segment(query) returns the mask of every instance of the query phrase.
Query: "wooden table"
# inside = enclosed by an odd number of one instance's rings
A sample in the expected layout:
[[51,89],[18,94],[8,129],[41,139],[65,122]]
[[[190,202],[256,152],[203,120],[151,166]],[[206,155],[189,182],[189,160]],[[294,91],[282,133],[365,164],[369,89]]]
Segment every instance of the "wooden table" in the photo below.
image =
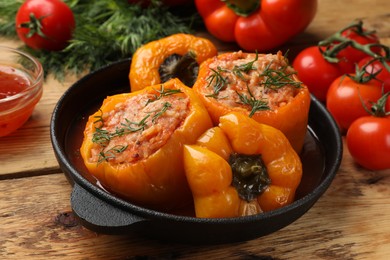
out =
[[[390,254],[390,170],[375,172],[363,169],[355,164],[345,148],[341,167],[334,181],[322,198],[302,217],[292,224],[270,235],[242,243],[212,246],[194,246],[149,240],[134,236],[111,236],[94,233],[81,226],[72,214],[69,200],[71,188],[58,165],[51,146],[49,132],[49,124],[52,110],[60,96],[77,78],[69,75],[61,84],[50,75],[44,86],[44,95],[29,121],[20,129],[11,135],[0,139],[0,259],[159,259],[217,259],[221,258],[238,259],[388,259]],[[317,16],[306,32],[293,39],[289,44],[290,48],[297,50],[314,43],[348,24],[356,18],[363,19],[367,26],[377,30],[383,43],[390,45],[390,0],[356,0],[344,1],[320,0]],[[21,43],[5,39],[0,39],[0,45],[16,46]],[[210,37],[222,50],[228,50],[231,46],[222,43]]]

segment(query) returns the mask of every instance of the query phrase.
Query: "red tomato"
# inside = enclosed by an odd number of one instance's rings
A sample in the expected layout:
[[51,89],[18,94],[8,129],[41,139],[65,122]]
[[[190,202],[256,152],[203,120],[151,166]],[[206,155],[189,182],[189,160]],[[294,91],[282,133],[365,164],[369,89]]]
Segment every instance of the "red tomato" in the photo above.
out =
[[332,115],[339,126],[341,131],[345,132],[353,122],[358,118],[369,114],[364,107],[365,105],[367,109],[371,109],[372,103],[377,101],[382,95],[382,90],[370,81],[367,83],[359,83],[347,76],[342,76],[333,81],[333,82],[330,86],[327,94],[326,103],[327,108]]
[[332,82],[337,78],[343,74],[340,69],[340,65],[336,63],[331,63],[325,60],[322,55],[318,46],[312,46],[305,49],[299,53],[296,57],[293,62],[293,66],[296,71],[299,78],[309,89],[312,94],[318,99],[323,102],[325,102],[328,89]]
[[365,116],[358,119],[352,123],[347,133],[346,140],[348,149],[352,157],[357,163],[366,168],[372,170],[382,170],[390,168],[390,118],[384,117]]
[[[350,73],[354,73],[356,64],[363,59],[371,56],[366,53],[358,49],[349,46],[339,52],[337,56],[340,59],[346,62],[347,66],[343,67],[343,71],[345,74]],[[373,44],[379,44],[379,40],[375,33],[370,33],[366,35],[361,35],[353,29],[349,29],[342,32],[342,36],[362,45]],[[370,49],[375,53],[379,53],[381,49],[378,47],[374,47]]]
[[[372,74],[377,72],[380,71],[376,76],[376,80],[372,81],[377,85],[384,88],[384,92],[386,93],[386,92],[390,91],[390,71],[379,61],[378,60],[368,64],[370,61],[374,58],[370,57],[367,57],[363,59],[358,63],[359,68],[362,68],[364,65],[369,64],[365,68],[365,69],[368,73]],[[386,62],[390,67],[390,61],[386,61]]]
[[16,30],[19,37],[26,45],[34,49],[40,49],[53,50],[55,51],[63,49],[68,43],[72,36],[72,33],[75,27],[75,22],[73,13],[69,7],[66,4],[59,0],[26,0],[20,7],[16,16]]

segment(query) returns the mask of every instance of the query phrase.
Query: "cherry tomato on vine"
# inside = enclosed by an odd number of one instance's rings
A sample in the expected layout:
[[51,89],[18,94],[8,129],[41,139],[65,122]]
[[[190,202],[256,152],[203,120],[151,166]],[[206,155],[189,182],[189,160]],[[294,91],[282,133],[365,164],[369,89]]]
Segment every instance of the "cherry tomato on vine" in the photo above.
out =
[[[356,64],[363,59],[367,57],[372,57],[366,53],[361,50],[351,47],[353,46],[349,46],[339,52],[337,56],[338,58],[344,60],[346,63],[348,65],[344,67],[344,73],[354,73]],[[360,33],[354,29],[347,29],[341,33],[342,36],[355,42],[361,45],[374,44],[379,44],[379,40],[375,32],[369,32],[363,29]],[[372,47],[371,49],[374,53],[378,53],[382,50],[378,47]]]
[[352,123],[346,135],[347,147],[352,157],[357,163],[366,168],[372,170],[382,170],[390,168],[390,118],[386,117],[365,116],[358,119]]
[[331,84],[335,79],[343,74],[340,68],[340,64],[336,63],[331,63],[325,60],[318,46],[312,46],[303,50],[297,55],[292,64],[294,68],[297,72],[299,79],[308,87],[310,92],[318,99],[323,102],[325,102],[328,89]]
[[75,27],[75,20],[72,10],[63,2],[59,0],[26,0],[20,7],[16,15],[16,30],[19,37],[26,45],[34,49],[42,49],[56,51],[63,49],[68,43],[72,36],[72,33]]
[[[390,71],[385,67],[383,63],[378,60],[371,62],[373,63],[367,64],[375,58],[369,57],[367,57],[363,59],[358,63],[359,68],[362,68],[364,65],[368,64],[365,69],[368,73],[373,74],[379,72],[376,76],[376,80],[372,81],[380,87],[384,87],[384,92],[387,93],[390,89]],[[390,61],[384,61],[389,66],[390,68]]]
[[343,133],[348,130],[353,121],[354,121],[360,117],[369,115],[369,111],[371,108],[373,103],[377,102],[382,95],[382,90],[377,86],[371,80],[365,83],[360,83],[348,76],[343,75],[334,80],[329,88],[326,99],[326,107],[332,115]]

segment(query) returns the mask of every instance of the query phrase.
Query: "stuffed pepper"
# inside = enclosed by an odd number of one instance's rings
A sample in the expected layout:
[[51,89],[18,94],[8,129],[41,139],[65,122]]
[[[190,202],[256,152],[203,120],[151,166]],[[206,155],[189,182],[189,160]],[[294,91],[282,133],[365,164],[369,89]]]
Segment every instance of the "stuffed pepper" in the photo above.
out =
[[299,157],[283,133],[277,129],[267,125],[261,124],[239,112],[233,112],[221,117],[219,126],[209,129],[198,139],[196,145],[184,145],[184,162],[187,179],[193,195],[196,216],[202,218],[219,218],[245,216],[277,209],[293,202],[296,190],[301,181],[302,173],[302,164]]
[[274,54],[268,54],[246,53],[240,51],[221,54],[202,63],[200,67],[198,78],[193,87],[195,91],[204,103],[214,123],[218,123],[220,117],[232,111],[242,112],[260,123],[268,124],[282,131],[291,143],[295,150],[299,153],[302,149],[307,130],[308,115],[310,104],[310,95],[308,89],[297,77],[295,72],[281,52]]
[[148,86],[162,83],[172,78],[179,78],[187,87],[192,87],[197,77],[199,66],[203,61],[217,55],[217,50],[213,43],[207,39],[187,34],[175,34],[170,36],[154,41],[148,43],[137,49],[132,58],[129,75],[129,79],[132,91],[136,91]]
[[90,116],[85,127],[84,137],[80,151],[86,167],[107,190],[134,203],[154,209],[169,211],[192,202],[191,195],[185,176],[182,151],[184,145],[194,143],[201,134],[212,126],[211,120],[204,106],[192,90],[184,85],[178,79],[173,79],[165,83],[148,87],[136,92],[120,94],[107,97],[98,111]]

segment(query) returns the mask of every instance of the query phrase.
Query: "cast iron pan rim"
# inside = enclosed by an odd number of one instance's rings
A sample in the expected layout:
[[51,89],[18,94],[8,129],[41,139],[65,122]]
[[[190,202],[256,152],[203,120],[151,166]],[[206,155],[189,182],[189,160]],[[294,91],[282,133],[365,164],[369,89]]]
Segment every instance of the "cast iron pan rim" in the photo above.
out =
[[[342,154],[342,145],[341,138],[338,134],[334,134],[337,150],[335,151],[336,161],[326,172],[330,172],[313,191],[303,197],[284,207],[279,209],[257,215],[233,218],[219,218],[217,219],[182,216],[161,212],[138,206],[124,200],[106,192],[93,184],[83,177],[71,164],[67,157],[65,152],[57,138],[58,126],[56,123],[56,119],[61,112],[61,108],[67,100],[68,93],[79,87],[82,83],[92,77],[96,74],[109,68],[123,63],[130,62],[131,58],[120,60],[107,65],[90,73],[79,80],[66,90],[57,103],[53,111],[50,127],[51,142],[57,158],[65,169],[63,171],[70,173],[70,177],[73,181],[92,194],[110,204],[115,205],[132,214],[149,219],[165,219],[197,223],[202,223],[225,224],[241,222],[252,222],[274,217],[278,215],[285,214],[286,211],[295,210],[301,205],[312,203],[325,192],[333,180],[341,161],[339,154]],[[325,117],[323,120],[327,120],[331,128],[334,133],[339,130],[334,120],[322,104],[312,95],[311,100],[317,107]]]

